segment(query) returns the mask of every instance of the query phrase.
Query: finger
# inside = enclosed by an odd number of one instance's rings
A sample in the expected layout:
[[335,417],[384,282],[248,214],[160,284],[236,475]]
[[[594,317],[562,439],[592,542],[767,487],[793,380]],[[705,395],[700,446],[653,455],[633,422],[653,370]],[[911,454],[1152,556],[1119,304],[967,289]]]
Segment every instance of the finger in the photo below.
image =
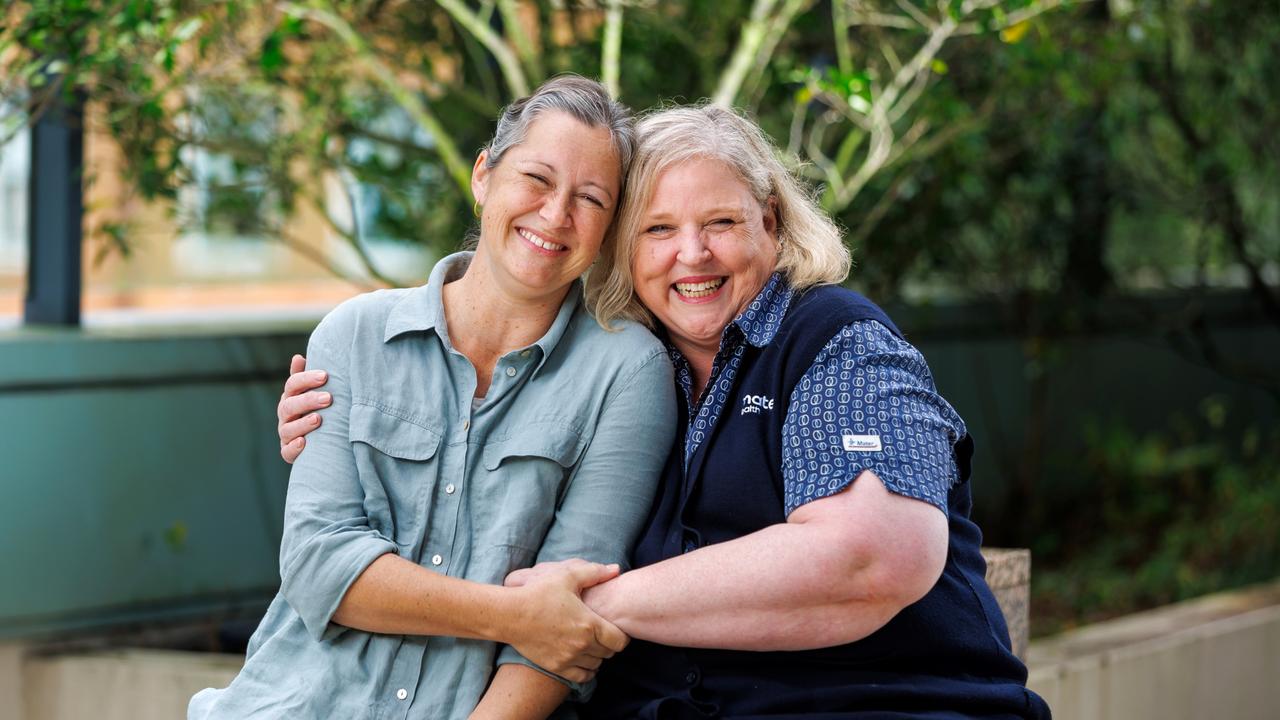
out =
[[603,662],[603,658],[592,655],[584,655],[574,660],[574,664],[578,669],[593,672],[597,671]]
[[323,409],[332,404],[332,398],[330,393],[322,391],[312,391],[291,397],[287,397],[281,400],[278,406],[278,417],[284,422],[290,422],[310,413]]
[[286,396],[293,396],[321,386],[327,381],[327,373],[322,370],[312,370],[291,374],[285,383],[284,390]]
[[280,424],[278,428],[279,439],[282,445],[288,445],[302,438],[319,427],[322,421],[318,414],[312,413],[296,420]]
[[293,464],[305,446],[305,438],[300,437],[292,442],[281,445],[281,455],[286,463]]
[[628,645],[630,638],[621,630],[611,623],[603,619],[598,619],[595,628],[595,637],[597,642],[601,645],[615,652],[620,652]]
[[299,354],[294,354],[291,359],[290,364],[289,374],[293,375],[304,371],[306,362],[305,357]]
[[529,569],[519,569],[507,575],[503,583],[505,587],[522,587],[527,583],[533,572]]
[[620,573],[620,567],[617,563],[606,565],[595,563],[581,562],[569,566],[569,573],[576,586],[580,590],[593,586],[617,577]]

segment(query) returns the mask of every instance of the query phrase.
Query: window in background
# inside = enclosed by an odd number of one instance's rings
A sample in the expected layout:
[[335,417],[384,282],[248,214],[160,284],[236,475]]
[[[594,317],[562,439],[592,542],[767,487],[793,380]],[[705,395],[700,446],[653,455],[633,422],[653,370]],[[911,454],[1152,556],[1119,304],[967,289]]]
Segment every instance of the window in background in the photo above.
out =
[[[354,137],[346,146],[346,159],[351,168],[326,184],[326,211],[339,227],[351,228],[354,214],[357,233],[369,260],[380,273],[404,284],[424,283],[435,258],[422,244],[407,240],[432,225],[431,212],[427,206],[434,185],[447,181],[438,164],[417,162],[407,156],[404,147],[433,148],[431,135],[414,123],[402,109],[392,106],[382,109],[370,126],[371,132],[392,142],[380,142],[364,137]],[[350,242],[333,232],[330,252],[344,272],[359,274],[363,265]],[[378,185],[362,180],[356,175],[372,165],[380,172],[362,174],[383,178],[388,184]]]
[[28,183],[30,167],[30,133],[24,127],[6,143],[0,146],[0,326],[12,326],[20,323],[23,310],[27,256],[28,198]]
[[[230,156],[191,148],[183,159],[192,171],[192,182],[180,190],[174,203],[146,202],[133,193],[126,180],[123,154],[90,110],[86,138],[86,164],[94,179],[87,196],[84,311],[85,325],[175,324],[195,320],[263,320],[317,317],[368,286],[341,278],[315,259],[328,257],[336,240],[320,216],[305,209],[283,222],[273,214],[273,202],[253,170],[238,166]],[[201,122],[233,121],[208,108]],[[108,242],[104,228],[114,228],[124,250]],[[296,247],[290,247],[278,237],[281,226]]]

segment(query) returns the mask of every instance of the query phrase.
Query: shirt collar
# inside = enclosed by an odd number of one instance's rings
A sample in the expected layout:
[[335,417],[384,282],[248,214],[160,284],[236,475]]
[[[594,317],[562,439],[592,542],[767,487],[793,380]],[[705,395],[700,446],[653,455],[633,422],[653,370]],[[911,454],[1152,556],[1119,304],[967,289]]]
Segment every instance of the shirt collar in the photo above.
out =
[[756,347],[762,347],[770,343],[778,333],[793,296],[793,289],[781,274],[775,272],[760,292],[740,315],[733,322],[741,331],[747,342]]
[[[392,307],[388,315],[384,335],[384,342],[388,342],[404,333],[434,330],[447,344],[448,334],[442,298],[444,285],[461,277],[466,271],[474,255],[470,250],[452,254],[440,260],[434,267],[425,285],[412,289]],[[581,301],[582,291],[580,280],[574,280],[551,326],[545,334],[530,346],[538,348],[541,352],[535,371],[541,368],[566,332]]]

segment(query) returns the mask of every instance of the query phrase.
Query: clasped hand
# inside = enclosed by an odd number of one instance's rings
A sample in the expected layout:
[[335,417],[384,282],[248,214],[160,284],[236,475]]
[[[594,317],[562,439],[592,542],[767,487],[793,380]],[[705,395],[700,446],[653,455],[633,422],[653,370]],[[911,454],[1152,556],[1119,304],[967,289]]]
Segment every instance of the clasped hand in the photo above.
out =
[[503,585],[521,592],[522,619],[510,644],[526,658],[543,668],[573,682],[582,683],[593,678],[603,661],[624,649],[629,641],[628,636],[615,626],[595,613],[582,602],[581,595],[585,589],[616,577],[620,571],[617,565],[603,565],[578,559],[541,563],[533,568],[518,570],[508,575]]

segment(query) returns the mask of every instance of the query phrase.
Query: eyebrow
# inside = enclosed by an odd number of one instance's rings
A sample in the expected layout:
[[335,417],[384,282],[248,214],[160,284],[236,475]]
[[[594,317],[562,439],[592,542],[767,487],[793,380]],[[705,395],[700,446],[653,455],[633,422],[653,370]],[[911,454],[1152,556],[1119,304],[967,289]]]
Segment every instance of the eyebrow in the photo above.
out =
[[[613,193],[603,186],[593,181],[587,181],[583,185],[596,188],[606,195],[611,202],[615,200]],[[547,163],[539,160],[529,159],[522,162],[540,166],[550,171],[554,172],[558,169]]]
[[[744,210],[744,206],[740,204],[731,204],[715,206],[715,207],[703,214],[708,215],[743,214]],[[662,220],[669,219],[672,214],[664,211],[655,213],[647,213],[642,216],[645,220]]]

